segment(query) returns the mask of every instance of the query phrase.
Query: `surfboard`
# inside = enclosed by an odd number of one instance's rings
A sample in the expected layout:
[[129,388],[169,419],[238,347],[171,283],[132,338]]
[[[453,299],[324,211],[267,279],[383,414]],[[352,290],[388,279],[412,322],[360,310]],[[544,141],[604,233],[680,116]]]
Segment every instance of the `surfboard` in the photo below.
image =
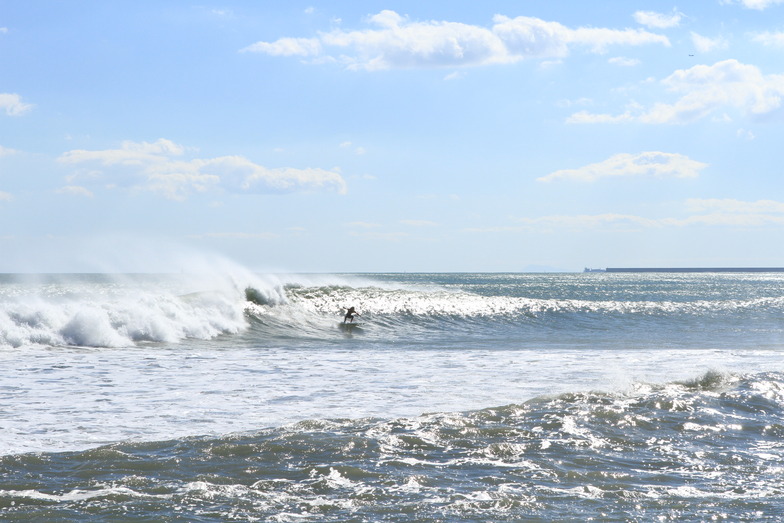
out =
[[365,324],[357,322],[351,323],[346,323],[340,322],[339,324],[338,322],[338,327],[343,330],[351,330],[359,328],[360,329]]

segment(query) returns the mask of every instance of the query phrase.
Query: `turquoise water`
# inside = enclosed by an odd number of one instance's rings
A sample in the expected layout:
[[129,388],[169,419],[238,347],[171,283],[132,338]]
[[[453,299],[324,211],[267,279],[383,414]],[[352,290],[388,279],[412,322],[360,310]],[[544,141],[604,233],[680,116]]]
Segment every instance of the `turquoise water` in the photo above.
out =
[[[217,275],[141,276],[78,275],[0,278],[0,360],[6,370],[0,379],[0,516],[6,521],[328,521],[711,520],[779,520],[784,514],[782,490],[784,395],[784,274],[445,274],[257,275],[242,273]],[[362,315],[360,329],[339,329],[343,309],[353,304]]]

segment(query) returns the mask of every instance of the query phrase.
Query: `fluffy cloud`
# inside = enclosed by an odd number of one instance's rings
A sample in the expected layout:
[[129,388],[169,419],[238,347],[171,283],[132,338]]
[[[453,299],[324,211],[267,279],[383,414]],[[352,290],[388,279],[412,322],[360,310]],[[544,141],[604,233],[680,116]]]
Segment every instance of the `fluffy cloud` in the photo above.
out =
[[602,162],[587,165],[581,168],[556,171],[538,179],[538,181],[547,182],[563,179],[590,182],[609,177],[619,177],[694,178],[699,176],[699,171],[705,168],[707,164],[692,160],[682,154],[658,152],[643,152],[636,154],[617,154]]
[[705,53],[720,49],[725,49],[728,47],[728,43],[723,38],[711,38],[700,35],[694,32],[691,32],[691,36],[692,42],[696,50],[701,53]]
[[784,3],[784,0],[737,0],[737,3],[739,3],[745,7],[750,9],[763,10],[774,5]]
[[22,102],[21,98],[18,94],[0,93],[0,110],[4,110],[7,115],[12,116],[18,116],[28,112],[34,105]]
[[6,192],[0,191],[0,201],[11,201],[13,198],[11,194]]
[[65,153],[58,159],[65,163],[97,162],[107,166],[114,165],[143,166],[156,163],[168,163],[171,156],[180,156],[185,152],[183,147],[165,139],[160,139],[153,143],[144,142],[138,143],[130,141],[124,141],[119,149],[91,151],[83,150],[73,150]]
[[663,14],[651,11],[638,11],[633,14],[635,21],[640,24],[651,28],[664,29],[678,26],[683,15],[679,12],[675,11],[671,14]]
[[613,57],[608,60],[608,63],[619,66],[626,67],[631,67],[639,65],[641,62],[637,59],[631,59],[623,57]]
[[551,59],[567,56],[571,48],[577,46],[587,48],[590,52],[604,53],[609,46],[622,45],[630,46],[650,44],[670,45],[669,40],[664,36],[637,29],[569,28],[561,24],[530,17],[510,17],[496,15],[490,28],[454,22],[439,21],[411,22],[393,11],[386,10],[368,18],[376,28],[357,31],[336,30],[310,38],[282,38],[273,42],[259,42],[247,47],[242,51],[266,53],[275,56],[298,56],[318,62],[331,61],[343,63],[349,69],[377,70],[401,68],[473,66],[515,62],[527,58]]
[[259,52],[275,56],[298,56],[305,57],[318,55],[321,51],[321,45],[318,40],[305,38],[283,38],[271,43],[263,42],[259,42],[245,49],[248,51]]
[[570,123],[614,123],[630,121],[654,124],[677,123],[687,123],[699,120],[717,112],[734,109],[745,115],[759,116],[769,114],[781,109],[782,97],[784,93],[784,75],[763,75],[756,66],[743,64],[732,58],[710,65],[698,65],[686,70],[679,70],[659,82],[666,90],[680,96],[673,104],[657,103],[648,108],[636,106],[619,115],[595,114],[584,111],[574,114],[566,120]]
[[[345,182],[339,172],[320,169],[268,168],[257,164],[241,156],[226,156],[208,159],[182,159],[186,148],[167,140],[161,139],[152,143],[124,142],[119,149],[93,151],[75,150],[64,153],[58,160],[63,163],[84,166],[83,178],[99,179],[110,186],[123,186],[137,188],[159,193],[170,199],[181,200],[191,193],[216,189],[245,193],[286,192],[315,189],[331,189],[344,194],[346,189]],[[101,167],[111,167],[111,170],[103,171]]]

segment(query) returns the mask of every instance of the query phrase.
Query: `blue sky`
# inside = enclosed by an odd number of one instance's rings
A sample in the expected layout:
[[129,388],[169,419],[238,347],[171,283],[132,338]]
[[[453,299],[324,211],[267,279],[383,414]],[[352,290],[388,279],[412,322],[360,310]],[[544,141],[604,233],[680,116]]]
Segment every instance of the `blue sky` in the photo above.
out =
[[197,261],[224,258],[258,271],[327,272],[580,270],[585,266],[784,266],[784,201],[782,171],[784,72],[784,0],[614,1],[301,2],[45,1],[0,0],[0,272],[189,271]]

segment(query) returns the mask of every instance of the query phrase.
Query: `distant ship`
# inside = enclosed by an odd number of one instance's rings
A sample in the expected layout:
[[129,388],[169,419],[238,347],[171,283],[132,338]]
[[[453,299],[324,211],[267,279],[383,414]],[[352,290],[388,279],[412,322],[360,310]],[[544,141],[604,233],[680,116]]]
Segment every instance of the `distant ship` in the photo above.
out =
[[587,273],[598,272],[606,272],[606,269],[597,269],[585,267],[583,272]]

